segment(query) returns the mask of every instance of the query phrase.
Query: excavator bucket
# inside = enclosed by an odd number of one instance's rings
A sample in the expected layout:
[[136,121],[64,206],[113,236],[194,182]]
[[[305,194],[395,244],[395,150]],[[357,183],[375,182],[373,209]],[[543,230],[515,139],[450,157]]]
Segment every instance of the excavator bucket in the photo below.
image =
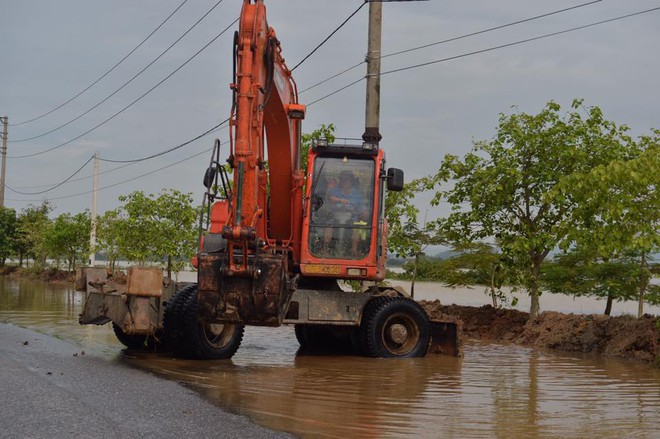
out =
[[460,321],[449,322],[447,321],[434,321],[430,321],[431,339],[431,344],[428,352],[430,353],[460,357],[463,355],[461,338],[462,326]]

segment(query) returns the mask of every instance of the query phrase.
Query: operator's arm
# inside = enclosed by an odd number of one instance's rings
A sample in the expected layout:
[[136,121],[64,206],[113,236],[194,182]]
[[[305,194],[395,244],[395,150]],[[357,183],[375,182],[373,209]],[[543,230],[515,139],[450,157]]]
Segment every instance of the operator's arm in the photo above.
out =
[[328,196],[329,201],[336,203],[347,205],[350,203],[350,200],[342,194],[340,190],[336,188],[334,188],[329,191]]

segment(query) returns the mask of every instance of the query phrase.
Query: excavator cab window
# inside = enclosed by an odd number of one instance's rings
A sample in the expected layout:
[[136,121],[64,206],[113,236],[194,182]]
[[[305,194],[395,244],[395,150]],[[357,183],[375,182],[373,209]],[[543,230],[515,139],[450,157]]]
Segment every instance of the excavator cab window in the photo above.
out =
[[320,156],[315,159],[311,198],[312,202],[309,237],[309,248],[312,255],[318,258],[356,260],[365,258],[369,254],[373,213],[374,175],[375,161],[369,158],[325,157]]

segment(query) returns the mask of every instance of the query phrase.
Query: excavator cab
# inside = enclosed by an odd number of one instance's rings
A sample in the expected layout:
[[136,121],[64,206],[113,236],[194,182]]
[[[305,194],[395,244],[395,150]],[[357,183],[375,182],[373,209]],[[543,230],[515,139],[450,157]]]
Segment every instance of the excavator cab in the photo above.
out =
[[397,169],[386,170],[384,152],[370,143],[351,144],[347,142],[331,144],[323,139],[313,144],[308,157],[308,168],[301,248],[301,273],[305,276],[317,276],[365,280],[382,280],[385,274],[386,240],[384,212],[384,190],[386,184],[389,190],[401,190],[403,185],[403,172]]

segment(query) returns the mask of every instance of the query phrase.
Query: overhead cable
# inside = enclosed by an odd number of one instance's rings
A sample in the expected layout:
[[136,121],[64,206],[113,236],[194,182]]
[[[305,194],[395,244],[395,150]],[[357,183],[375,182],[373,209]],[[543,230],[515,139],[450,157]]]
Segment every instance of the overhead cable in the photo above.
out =
[[[207,135],[218,131],[227,121],[226,120],[219,124],[218,124],[186,142],[163,152],[152,156],[141,159],[120,161],[108,159],[99,158],[100,161],[118,163],[125,163],[122,165],[114,168],[99,172],[99,176],[111,173],[148,159],[164,155],[186,145]],[[53,185],[52,182],[51,184],[28,186],[15,186],[15,188],[21,188],[23,189],[30,188],[49,187]],[[68,180],[68,182],[71,183],[88,179],[93,178],[94,174]]]
[[[379,59],[386,58],[438,45],[456,41],[478,35],[513,26],[565,12],[598,3],[604,0],[595,0],[570,7],[543,14],[538,15],[524,19],[470,33],[451,38],[406,49],[388,54],[382,55]],[[362,61],[337,73],[315,84],[300,91],[301,94],[323,84],[360,66],[367,61]]]
[[68,177],[64,180],[50,188],[42,191],[34,192],[24,192],[13,189],[9,186],[5,185],[9,190],[15,193],[23,195],[37,195],[45,193],[53,190],[61,186],[67,182],[81,171],[95,156],[91,156],[81,167]]
[[229,121],[229,118],[227,119],[204,132],[189,140],[176,146],[155,154],[137,159],[125,160],[120,160],[108,159],[100,158],[99,160],[104,162],[115,163],[135,163],[147,160],[161,156],[179,149],[207,135],[216,130]]
[[91,88],[113,71],[148,40],[152,36],[185,4],[188,0],[184,0],[180,5],[146,37],[134,48],[118,62],[88,86],[70,99],[49,111],[31,119],[16,123],[11,124],[11,126],[17,126],[29,123],[40,119],[51,114],[73,101]]
[[[547,34],[518,41],[458,55],[409,66],[390,70],[389,71],[381,72],[381,76],[389,74],[413,69],[439,63],[453,60],[484,53],[504,48],[514,46],[555,36],[587,28],[620,20],[660,10],[660,7],[649,9],[608,19],[560,31]],[[307,105],[309,106],[336,94],[360,82],[365,78],[363,77],[332,92],[318,99]]]
[[[214,149],[213,147],[209,148],[206,148],[200,152],[193,155],[154,170],[123,181],[98,188],[98,191],[104,190],[137,180],[177,165],[184,162],[208,153]],[[47,199],[51,201],[72,198],[93,193],[93,190],[89,190],[83,192],[67,195],[56,197],[51,197]],[[34,200],[18,200],[14,199],[9,201],[26,202],[36,201]]]
[[496,46],[489,48],[471,52],[464,54],[431,61],[401,68],[394,69],[387,71],[381,73],[381,76],[389,74],[417,68],[465,57],[505,48],[543,39],[584,29],[607,23],[608,23],[660,10],[660,6],[642,11],[596,22],[585,25],[579,26],[564,30],[551,33],[514,42]]
[[67,145],[77,140],[90,133],[111,120],[132,106],[150,93],[170,78],[207,48],[235,24],[238,20],[237,18],[228,26],[194,54],[176,69],[155,85],[129,104],[124,107],[105,120],[79,135],[65,142],[50,148],[35,153],[17,156],[7,156],[7,158],[15,159],[32,157],[51,152]]
[[366,0],[352,13],[334,30],[319,44],[306,56],[297,64],[291,69],[291,73],[298,67],[302,64],[323,45],[337,32],[355,15],[360,11],[363,6],[370,1]]
[[109,95],[79,115],[65,123],[58,126],[46,132],[31,137],[9,141],[13,143],[16,143],[28,141],[43,137],[59,130],[78,120],[89,113],[94,110],[114,96],[132,82],[155,63],[168,52],[177,44],[214,10],[223,0],[220,0],[180,36],[174,42],[143,68]]

